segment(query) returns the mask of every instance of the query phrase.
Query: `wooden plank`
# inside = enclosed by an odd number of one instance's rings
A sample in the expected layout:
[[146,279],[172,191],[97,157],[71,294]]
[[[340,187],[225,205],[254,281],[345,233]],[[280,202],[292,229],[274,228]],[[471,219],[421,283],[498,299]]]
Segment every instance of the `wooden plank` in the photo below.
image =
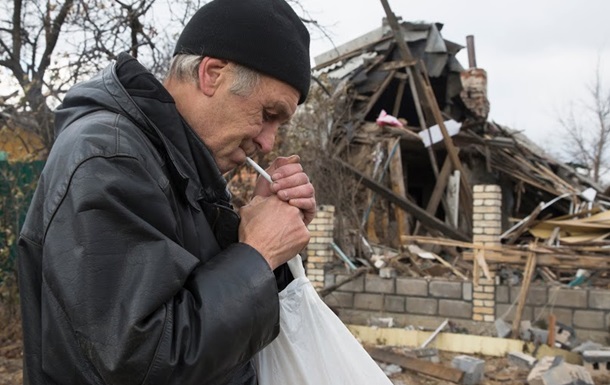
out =
[[526,301],[529,288],[536,265],[536,255],[531,251],[528,255],[527,263],[525,268],[523,281],[521,287],[516,311],[512,326],[512,332],[513,338],[518,338],[520,333],[520,327],[521,319]]
[[435,217],[430,215],[414,203],[396,195],[395,193],[385,187],[380,185],[369,177],[365,175],[349,164],[337,158],[333,159],[347,171],[351,172],[353,176],[361,181],[364,186],[372,190],[397,206],[408,212],[423,223],[422,224],[431,229],[436,230],[454,239],[468,242],[469,238],[458,230],[446,224]]
[[[400,144],[400,139],[398,138],[393,142],[388,142],[388,154],[393,154],[393,155],[390,161],[390,176],[392,191],[399,196],[406,198],[406,187],[405,187]],[[410,233],[408,218],[408,214],[402,209],[397,209],[395,213],[398,231],[397,245],[400,245],[400,235],[406,234]],[[398,147],[394,150],[394,146]]]
[[368,349],[369,354],[376,360],[398,365],[405,369],[430,376],[436,378],[455,383],[461,383],[464,375],[464,372],[458,369],[445,366],[435,363],[415,358],[412,358],[376,348]]

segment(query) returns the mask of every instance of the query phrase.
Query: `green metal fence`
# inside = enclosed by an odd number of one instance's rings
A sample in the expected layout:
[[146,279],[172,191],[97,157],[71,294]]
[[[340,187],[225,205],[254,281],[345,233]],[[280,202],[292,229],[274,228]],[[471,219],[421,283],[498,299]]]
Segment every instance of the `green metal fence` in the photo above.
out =
[[11,273],[15,271],[15,261],[17,256],[16,241],[22,225],[38,181],[39,176],[44,165],[44,161],[20,162],[9,162],[5,160],[0,160],[0,280],[3,279],[4,273]]

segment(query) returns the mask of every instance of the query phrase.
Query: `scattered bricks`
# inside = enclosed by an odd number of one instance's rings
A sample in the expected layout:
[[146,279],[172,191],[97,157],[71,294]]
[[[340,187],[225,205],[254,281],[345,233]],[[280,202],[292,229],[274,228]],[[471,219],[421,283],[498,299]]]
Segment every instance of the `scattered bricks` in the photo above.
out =
[[[337,290],[341,291],[356,292],[364,292],[364,276],[361,276],[351,281],[346,283],[338,288]],[[349,275],[337,275],[335,279],[338,284],[344,281],[349,278]]]
[[480,383],[483,378],[484,372],[485,361],[472,357],[464,355],[459,355],[454,358],[451,363],[452,367],[456,368],[464,372],[463,385],[475,385]]
[[382,310],[383,302],[383,297],[379,295],[374,294],[360,293],[356,293],[354,299],[354,306],[356,309],[371,310]]
[[559,289],[557,294],[551,291],[550,295],[555,298],[555,306],[561,307],[578,308],[587,308],[587,290],[577,289]]
[[508,357],[508,361],[514,365],[523,369],[531,369],[536,365],[537,359],[527,354],[517,351],[513,352],[509,352]]
[[429,285],[429,292],[431,296],[443,298],[453,298],[458,299],[462,297],[462,288],[460,282],[442,281],[432,281]]
[[428,296],[428,283],[425,279],[402,278],[396,278],[396,294],[411,296]]
[[384,309],[389,312],[402,313],[406,312],[405,311],[405,298],[400,296],[390,296],[390,295],[385,297],[384,304]]
[[473,286],[472,282],[466,282],[462,283],[462,298],[467,301],[472,301],[473,287]]
[[424,298],[406,297],[406,312],[409,313],[431,315],[437,314],[438,305],[437,300],[428,298]]
[[591,329],[599,329],[597,330],[605,329],[605,325],[604,312],[599,311],[579,310],[574,310],[573,325],[578,328]]
[[365,291],[371,293],[395,293],[394,284],[394,280],[390,279],[390,280],[373,275],[367,275],[365,282]]
[[602,373],[606,374],[610,372],[610,350],[587,350],[582,353],[583,360],[583,364],[586,369],[593,374],[598,374]]
[[352,308],[354,305],[354,293],[340,292],[336,291],[324,297],[324,301],[329,307],[348,308]]
[[597,309],[610,310],[610,291],[604,290],[590,290],[589,295],[589,307],[592,308]]
[[439,315],[450,318],[454,317],[459,318],[472,319],[472,305],[469,303],[461,301],[449,300],[439,300]]

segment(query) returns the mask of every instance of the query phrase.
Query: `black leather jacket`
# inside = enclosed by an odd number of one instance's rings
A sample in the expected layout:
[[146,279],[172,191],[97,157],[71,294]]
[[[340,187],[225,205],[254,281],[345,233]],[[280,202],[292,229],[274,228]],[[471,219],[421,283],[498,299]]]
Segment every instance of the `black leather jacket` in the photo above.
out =
[[168,91],[134,59],[122,53],[117,61],[93,79],[73,87],[56,114],[58,136],[45,167],[20,236],[19,276],[24,332],[24,379],[26,384],[256,384],[256,378],[250,361],[253,355],[277,336],[279,329],[278,286],[273,272],[260,254],[250,246],[236,242],[239,218],[229,205],[225,181],[203,143],[181,118]]

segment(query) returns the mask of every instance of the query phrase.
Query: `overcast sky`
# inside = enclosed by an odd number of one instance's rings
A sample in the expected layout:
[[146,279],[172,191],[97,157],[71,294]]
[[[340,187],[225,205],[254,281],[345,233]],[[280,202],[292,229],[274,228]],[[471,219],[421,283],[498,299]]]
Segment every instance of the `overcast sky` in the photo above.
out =
[[[586,87],[593,82],[599,61],[604,82],[610,86],[610,0],[514,0],[510,1],[488,0],[388,0],[393,12],[407,21],[438,22],[444,24],[441,33],[445,39],[466,46],[466,35],[474,35],[477,66],[486,70],[488,77],[488,92],[491,106],[490,119],[518,130],[523,130],[525,134],[548,150],[560,145],[557,116],[569,106],[570,102],[578,102],[586,99]],[[385,13],[380,0],[300,0],[311,16],[327,28],[337,46],[380,26]],[[332,44],[315,32],[312,36],[311,52],[313,57],[332,48]],[[464,67],[469,66],[465,47],[457,57]]]

